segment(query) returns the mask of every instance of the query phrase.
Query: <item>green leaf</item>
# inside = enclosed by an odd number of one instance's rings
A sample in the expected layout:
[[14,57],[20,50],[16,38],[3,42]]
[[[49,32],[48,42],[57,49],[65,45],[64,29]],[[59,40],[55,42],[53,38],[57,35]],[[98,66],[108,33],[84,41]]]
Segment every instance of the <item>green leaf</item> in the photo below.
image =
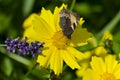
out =
[[34,5],[35,0],[23,0],[23,15],[26,16],[31,12]]
[[71,40],[74,45],[77,45],[81,43],[86,43],[87,40],[93,36],[93,34],[89,32],[88,32],[86,28],[82,28],[81,26],[77,26],[72,35],[71,36]]
[[112,31],[120,21],[120,10],[116,15],[104,28],[104,29],[99,32],[96,36],[98,38],[100,38],[104,33],[104,32],[108,31]]
[[120,32],[117,32],[113,37],[113,49],[116,54],[120,53]]
[[3,14],[5,13],[0,13],[0,33],[5,31],[6,30],[10,27],[11,17],[11,16]]
[[1,64],[3,72],[8,76],[10,76],[13,69],[13,67],[12,63],[9,58],[4,58],[2,65]]

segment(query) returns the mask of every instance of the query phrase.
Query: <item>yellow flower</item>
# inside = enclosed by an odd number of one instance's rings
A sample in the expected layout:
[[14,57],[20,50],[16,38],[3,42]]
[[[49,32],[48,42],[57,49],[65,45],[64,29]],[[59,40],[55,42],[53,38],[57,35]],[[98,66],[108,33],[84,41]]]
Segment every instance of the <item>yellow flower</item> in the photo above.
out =
[[[59,12],[64,8],[62,7],[66,8],[67,6],[63,4],[60,8],[56,7],[53,14],[52,14],[50,10],[45,10],[43,7],[40,15],[33,15],[34,19],[32,20],[32,24],[30,23],[31,24],[29,28],[25,29],[24,36],[27,36],[29,40],[29,42],[34,41],[34,40],[41,41],[45,42],[45,46],[44,44],[45,49],[43,51],[43,55],[39,55],[37,59],[37,62],[40,63],[40,66],[48,68],[46,67],[50,66],[50,69],[52,69],[56,75],[60,75],[58,74],[62,73],[63,64],[63,60],[70,68],[75,69],[75,68],[79,69],[81,68],[77,62],[77,59],[81,59],[85,56],[80,52],[78,51],[72,46],[77,46],[81,45],[86,44],[87,40],[92,34],[87,32],[86,29],[82,29],[81,25],[85,22],[84,21],[81,17],[79,22],[80,26],[77,27],[71,36],[71,39],[68,39],[63,33],[61,28],[59,24]],[[81,32],[78,32],[79,31]]]
[[111,34],[109,33],[111,32],[105,32],[101,40],[100,39],[100,43],[98,45],[96,39],[92,37],[91,40],[90,38],[88,42],[94,46],[95,47],[97,47],[89,51],[84,52],[84,55],[87,57],[84,57],[84,59],[78,63],[81,65],[81,69],[80,69],[76,71],[76,75],[79,77],[82,77],[84,74],[87,68],[89,68],[90,63],[92,56],[96,56],[103,57],[104,58],[109,52],[106,48],[107,45],[110,46],[112,45],[107,43],[109,42],[106,42],[106,40],[112,40],[113,38]]
[[107,31],[106,31],[103,36],[100,42],[100,45],[104,46],[106,41],[107,40],[108,40],[112,41],[113,39],[113,37],[111,33]]
[[81,64],[81,69],[80,69],[76,71],[76,75],[79,77],[82,77],[84,74],[85,70],[89,67],[91,59],[92,56],[96,56],[105,57],[106,56],[108,52],[103,46],[100,46],[90,51],[88,51],[84,52],[84,56],[86,56],[80,61],[79,62],[80,66]]
[[83,53],[85,54],[84,55],[85,57],[80,61],[79,62],[80,66],[81,64],[81,69],[79,69],[76,71],[76,75],[79,77],[82,77],[84,74],[86,70],[89,66],[90,58],[92,55],[92,51],[87,51]]
[[86,71],[83,77],[83,80],[120,80],[120,63],[117,62],[119,61],[117,61],[115,56],[111,55],[108,55],[104,58],[106,59],[104,59],[100,57],[93,56],[92,59],[92,61],[90,63],[91,68],[86,70]]
[[106,31],[103,36],[102,39],[103,40],[110,39],[108,40],[113,40],[113,38],[110,32]]
[[97,56],[101,56],[102,57],[106,56],[108,52],[103,46],[101,46],[97,47],[94,51],[94,54]]
[[[81,64],[81,69],[80,69],[76,71],[76,75],[79,77],[82,77],[84,74],[87,68],[89,68],[90,63],[92,56],[94,56],[105,57],[108,53],[108,51],[103,47],[105,46],[100,46],[98,47],[97,47],[91,50],[87,51],[84,52],[84,56],[86,56],[81,60],[83,61],[79,61],[80,66]],[[93,38],[91,39],[90,39],[89,43],[90,41],[93,45],[94,46],[98,45],[97,44]]]

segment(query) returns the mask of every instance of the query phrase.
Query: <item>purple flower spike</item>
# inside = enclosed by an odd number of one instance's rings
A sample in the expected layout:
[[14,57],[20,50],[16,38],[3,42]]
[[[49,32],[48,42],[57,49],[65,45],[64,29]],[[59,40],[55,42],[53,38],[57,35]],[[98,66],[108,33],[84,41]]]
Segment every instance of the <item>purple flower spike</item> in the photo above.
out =
[[19,43],[18,39],[20,38],[13,39],[11,38],[7,38],[5,42],[6,43],[8,52],[13,52],[14,53],[17,47],[18,42]]
[[10,54],[10,52],[16,53],[17,51],[18,55],[31,55],[32,57],[36,57],[34,56],[38,53],[42,53],[41,49],[39,48],[43,47],[44,43],[45,42],[41,42],[41,43],[37,41],[33,42],[30,43],[30,45],[27,41],[28,39],[26,36],[24,40],[19,40],[19,38],[14,39],[12,38],[7,38],[5,42],[7,46],[7,50]]

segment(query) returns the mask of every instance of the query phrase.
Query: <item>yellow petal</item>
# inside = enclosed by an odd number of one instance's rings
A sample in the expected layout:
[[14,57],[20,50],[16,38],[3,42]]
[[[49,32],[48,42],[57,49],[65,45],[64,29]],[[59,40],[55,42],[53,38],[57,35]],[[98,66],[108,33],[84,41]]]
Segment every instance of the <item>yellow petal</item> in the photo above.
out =
[[60,75],[58,74],[62,73],[63,60],[60,53],[60,50],[59,50],[55,48],[54,47],[54,51],[51,57],[50,63],[50,67],[54,72],[56,75]]
[[52,32],[50,27],[48,26],[50,26],[44,19],[39,16],[36,15],[33,21],[33,29],[34,29],[36,33],[37,31],[40,35],[44,35],[46,37],[50,37],[51,38],[53,36],[54,32]]
[[103,36],[100,42],[100,45],[105,45],[105,41],[108,40],[113,40],[113,37],[111,33],[107,31],[106,31]]
[[68,47],[67,50],[69,53],[70,53],[79,60],[83,60],[86,56],[81,52],[72,47]]
[[55,26],[54,20],[54,16],[51,12],[50,10],[46,10],[43,8],[42,8],[40,16],[42,19],[46,21],[46,22],[49,26],[50,27],[46,26],[52,31],[50,32],[55,32],[56,31]]
[[77,70],[76,73],[78,77],[82,77],[84,74],[86,70],[89,66],[89,62],[87,61],[83,61],[85,62],[80,62],[81,68],[82,69]]
[[108,73],[113,73],[114,70],[118,62],[119,61],[115,60],[115,56],[111,55],[107,55],[109,56],[106,56],[105,60],[106,70]]
[[91,69],[87,69],[85,72],[84,77],[83,75],[83,80],[99,80],[99,75],[98,74],[94,74],[94,73]]
[[60,12],[63,8],[67,8],[67,5],[63,4],[62,5],[60,8],[56,7],[55,8],[54,13],[54,17],[55,27],[57,31],[61,30],[61,28],[59,24],[59,19],[60,21],[59,16],[60,18],[59,14]]
[[93,52],[91,51],[88,51],[84,52],[85,59],[90,60],[90,59],[93,54]]
[[34,42],[32,41],[36,40],[40,41],[41,40],[40,37],[35,37],[40,35],[38,34],[34,31],[32,26],[28,28],[24,31],[23,35],[23,39],[24,37],[28,37],[30,42]]
[[113,40],[113,37],[111,33],[107,31],[106,31],[103,36],[102,39],[103,40],[110,39],[108,40]]
[[81,68],[77,62],[77,61],[73,55],[68,51],[66,50],[62,50],[61,52],[63,59],[67,65],[73,69],[78,68],[76,69],[80,69]]
[[99,74],[100,74],[106,71],[105,63],[104,62],[101,57],[99,57],[93,56],[92,58],[92,62],[90,62],[92,69],[98,73]]
[[54,67],[56,54],[56,51],[57,53],[56,49],[57,48],[53,49],[53,51],[51,55],[50,64],[50,69],[54,70],[55,72]]
[[98,47],[94,50],[94,53],[95,55],[103,57],[107,55],[107,50],[102,46]]
[[40,66],[45,67],[47,68],[50,63],[50,59],[53,52],[53,48],[49,48],[51,49],[43,50],[43,54],[42,52],[43,55],[39,55],[37,59],[37,63],[41,64],[40,65]]
[[34,18],[35,15],[38,15],[36,13],[32,13],[27,19],[26,18],[23,24],[23,28],[25,29],[32,26],[32,22]]
[[76,27],[76,28],[71,36],[71,41],[74,45],[79,46],[82,44],[86,44],[86,41],[93,36],[92,35],[92,34],[85,29],[83,28],[79,25],[79,26]]
[[82,25],[82,24],[86,21],[82,19],[84,18],[80,18],[79,23],[81,27]]
[[114,76],[115,74],[116,79],[120,79],[120,62],[115,68],[113,72]]
[[44,46],[50,45],[51,43],[50,37],[43,35],[45,34],[40,34],[34,31],[32,26],[28,28],[24,31],[23,38],[24,40],[24,37],[28,37],[28,42],[32,42],[36,41],[36,40],[41,42],[45,42],[45,45]]

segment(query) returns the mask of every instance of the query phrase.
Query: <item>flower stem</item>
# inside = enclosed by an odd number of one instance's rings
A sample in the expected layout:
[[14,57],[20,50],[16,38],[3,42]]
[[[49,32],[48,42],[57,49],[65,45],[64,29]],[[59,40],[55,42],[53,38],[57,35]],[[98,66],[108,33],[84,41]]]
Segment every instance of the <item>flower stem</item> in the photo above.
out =
[[32,72],[32,70],[36,69],[34,68],[39,64],[37,63],[31,68],[33,69],[31,69],[25,74],[24,79]]
[[8,45],[4,44],[0,44],[0,46],[4,47],[5,46],[6,47]]
[[71,12],[72,10],[73,9],[76,2],[76,0],[73,0],[70,8]]

